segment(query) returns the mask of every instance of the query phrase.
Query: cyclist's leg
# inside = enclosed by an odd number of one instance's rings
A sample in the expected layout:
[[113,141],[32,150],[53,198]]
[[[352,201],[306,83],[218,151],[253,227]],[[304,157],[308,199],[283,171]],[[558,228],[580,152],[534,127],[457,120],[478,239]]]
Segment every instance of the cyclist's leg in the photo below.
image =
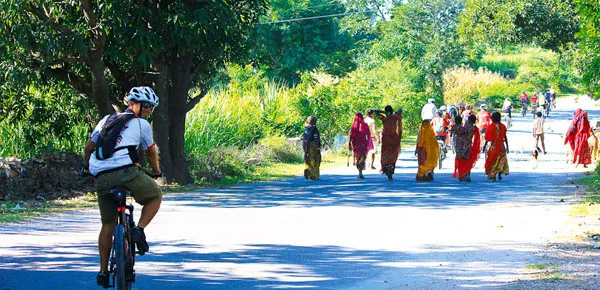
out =
[[106,272],[108,269],[108,262],[112,246],[112,237],[114,232],[117,213],[116,204],[113,196],[109,194],[109,190],[118,183],[119,177],[116,170],[116,172],[105,173],[97,177],[95,181],[96,189],[98,193],[98,202],[101,218],[102,225],[98,239],[98,243],[100,258],[100,270]]
[[130,189],[135,200],[143,206],[141,214],[137,225],[141,228],[145,228],[152,220],[160,208],[162,198],[162,194],[160,188],[153,179],[140,169],[134,167],[134,172],[130,173],[132,177],[125,185]]
[[112,248],[112,238],[114,233],[115,227],[115,222],[110,224],[103,224],[101,230],[99,234],[98,241],[100,260],[100,270],[108,274],[108,262],[110,257],[110,253]]

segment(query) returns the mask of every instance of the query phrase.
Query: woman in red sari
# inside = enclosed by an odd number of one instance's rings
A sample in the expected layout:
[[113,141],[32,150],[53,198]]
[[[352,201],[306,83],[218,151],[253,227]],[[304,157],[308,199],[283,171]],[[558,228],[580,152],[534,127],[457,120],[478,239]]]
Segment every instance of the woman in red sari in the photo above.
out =
[[509,175],[509,170],[507,156],[507,152],[509,151],[507,138],[506,134],[507,130],[505,125],[500,122],[501,118],[501,114],[498,112],[494,112],[491,117],[493,123],[489,125],[485,133],[485,139],[486,141],[483,147],[483,151],[485,152],[488,142],[491,144],[488,152],[485,164],[485,172],[490,180],[496,181],[496,179],[501,180],[502,178],[501,174]]
[[591,157],[590,148],[588,142],[588,138],[592,135],[592,130],[588,119],[587,112],[581,109],[577,109],[575,113],[572,121],[566,134],[564,145],[568,142],[573,151],[573,163],[577,166],[582,163],[587,169],[587,164],[591,164]]
[[402,130],[402,110],[401,108],[394,113],[393,108],[387,105],[384,112],[378,110],[376,113],[383,123],[382,129],[381,152],[381,161],[382,171],[387,177],[390,182],[395,170],[395,165],[401,148]]
[[362,113],[357,113],[354,118],[353,124],[349,134],[349,150],[352,150],[356,161],[356,166],[359,172],[359,178],[364,178],[362,171],[365,169],[366,158],[369,151],[373,149],[373,142],[371,136],[370,130],[368,124],[364,120]]
[[458,125],[462,123],[461,115],[456,117],[456,123],[458,127],[455,130],[456,137],[455,144],[456,151],[455,164],[455,169],[452,177],[457,178],[458,176],[459,181],[471,182],[470,174],[472,169],[478,160],[481,146],[480,138],[480,132],[477,126],[475,125],[476,119],[476,115],[470,115],[466,124],[464,125]]

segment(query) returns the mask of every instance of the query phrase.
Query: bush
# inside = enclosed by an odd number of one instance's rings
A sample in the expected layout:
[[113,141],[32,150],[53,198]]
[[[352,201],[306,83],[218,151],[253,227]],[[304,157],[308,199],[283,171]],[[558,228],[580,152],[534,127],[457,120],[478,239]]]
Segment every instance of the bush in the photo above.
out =
[[276,136],[274,137],[268,137],[261,140],[258,145],[253,147],[258,147],[262,145],[260,149],[267,152],[265,161],[270,162],[293,163],[299,163],[303,162],[303,152],[301,146],[293,141],[287,139],[287,138]]
[[228,177],[237,178],[247,175],[249,171],[253,169],[253,166],[247,166],[245,162],[249,159],[248,157],[247,150],[237,149],[239,148],[231,146],[211,149],[204,155],[200,156],[197,155],[192,158],[188,158],[188,163],[191,171],[197,182],[208,182],[212,183],[217,182]]

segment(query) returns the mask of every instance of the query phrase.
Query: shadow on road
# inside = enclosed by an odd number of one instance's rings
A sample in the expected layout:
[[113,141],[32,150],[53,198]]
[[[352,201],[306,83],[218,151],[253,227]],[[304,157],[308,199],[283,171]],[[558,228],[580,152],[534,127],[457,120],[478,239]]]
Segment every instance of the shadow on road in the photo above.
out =
[[337,206],[370,207],[377,206],[385,207],[402,206],[444,208],[459,206],[478,206],[491,203],[508,202],[514,199],[523,202],[541,203],[558,201],[564,193],[570,191],[574,186],[570,184],[557,185],[553,182],[538,184],[534,187],[526,181],[534,179],[553,179],[557,177],[565,178],[571,175],[575,177],[579,173],[533,173],[521,172],[506,177],[503,181],[493,183],[487,180],[482,172],[472,174],[473,183],[460,183],[448,173],[438,173],[433,183],[415,183],[413,173],[394,174],[394,182],[388,182],[384,175],[370,174],[363,180],[347,175],[324,175],[319,181],[305,181],[297,178],[261,184],[235,186],[214,190],[206,190],[170,195],[164,199],[179,206],[218,207],[230,208],[245,207],[268,207],[283,206],[304,207]]

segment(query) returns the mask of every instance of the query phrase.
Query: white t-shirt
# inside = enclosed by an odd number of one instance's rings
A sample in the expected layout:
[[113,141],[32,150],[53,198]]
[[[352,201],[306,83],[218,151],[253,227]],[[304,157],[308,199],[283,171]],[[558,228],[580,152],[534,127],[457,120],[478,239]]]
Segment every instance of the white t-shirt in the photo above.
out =
[[422,109],[421,116],[422,120],[432,120],[436,115],[437,108],[436,108],[435,104],[431,103],[427,103]]
[[[154,145],[154,143],[151,126],[148,121],[142,118],[133,118],[126,123],[116,144],[115,148],[122,147],[142,145],[144,150],[147,150]],[[127,149],[123,149],[114,152],[114,153],[110,158],[102,160],[98,160],[95,155],[95,153],[91,155],[89,162],[89,169],[92,175],[96,175],[100,172],[128,165],[133,164]],[[95,143],[97,143],[99,133],[109,116],[107,114],[96,126],[90,138]]]

